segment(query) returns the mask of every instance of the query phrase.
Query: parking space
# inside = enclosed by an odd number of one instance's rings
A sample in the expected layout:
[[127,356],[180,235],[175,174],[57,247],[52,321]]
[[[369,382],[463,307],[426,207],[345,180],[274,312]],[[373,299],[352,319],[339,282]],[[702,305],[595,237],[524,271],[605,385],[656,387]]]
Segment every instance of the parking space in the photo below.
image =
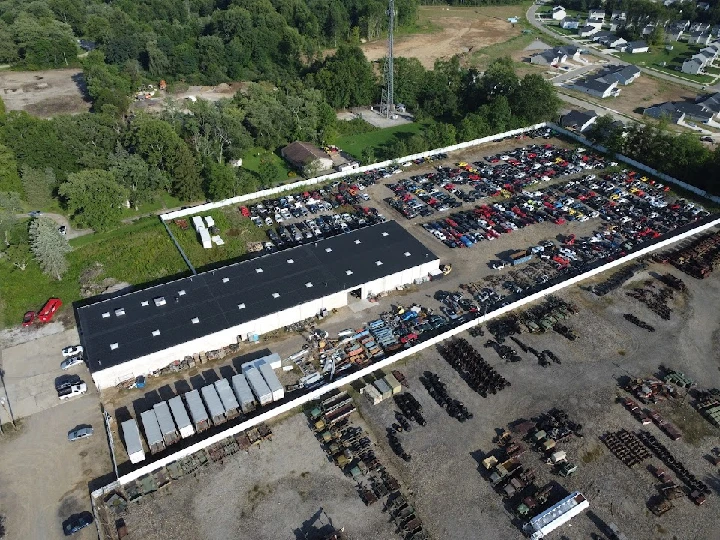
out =
[[[61,404],[55,385],[58,379],[74,374],[78,375],[87,383],[91,383],[90,376],[84,364],[79,364],[65,371],[60,366],[63,359],[61,351],[65,347],[80,343],[76,328],[72,328],[59,333],[47,336],[2,350],[2,366],[5,371],[5,383],[14,416],[18,418],[30,416]],[[88,394],[97,394],[92,384],[88,384]],[[0,416],[4,421],[8,421],[7,414],[4,410],[0,410]]]

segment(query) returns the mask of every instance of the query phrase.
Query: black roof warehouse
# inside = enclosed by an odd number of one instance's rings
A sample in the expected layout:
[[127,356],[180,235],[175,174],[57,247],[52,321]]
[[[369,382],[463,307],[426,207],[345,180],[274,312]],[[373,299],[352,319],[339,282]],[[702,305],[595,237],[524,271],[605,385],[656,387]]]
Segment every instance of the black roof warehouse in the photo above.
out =
[[[389,221],[334,237],[112,298],[76,309],[81,338],[94,379],[99,388],[116,384],[125,378],[151,372],[187,355],[216,348],[217,339],[202,341],[206,337],[217,335],[224,346],[243,338],[250,332],[262,334],[306,317],[290,315],[295,320],[267,321],[268,316],[318,301],[319,308],[339,307],[347,303],[347,291],[362,288],[362,294],[383,292],[425,276],[439,265],[438,257],[396,222]],[[383,282],[390,276],[403,274],[406,281]],[[320,305],[330,296],[332,306]],[[109,370],[110,382],[101,372]],[[410,280],[407,271],[417,269]],[[178,346],[188,344],[181,352]]]

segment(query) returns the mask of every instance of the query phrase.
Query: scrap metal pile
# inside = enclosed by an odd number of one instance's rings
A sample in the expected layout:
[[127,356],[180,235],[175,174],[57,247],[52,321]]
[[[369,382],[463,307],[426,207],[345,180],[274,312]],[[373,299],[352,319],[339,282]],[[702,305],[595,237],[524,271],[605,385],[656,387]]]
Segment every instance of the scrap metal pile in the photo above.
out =
[[643,270],[647,267],[647,264],[643,262],[638,262],[623,268],[614,273],[607,279],[603,282],[594,286],[592,289],[593,293],[598,296],[603,296],[619,288],[637,273]]
[[663,255],[663,260],[668,262],[680,270],[692,277],[703,279],[713,271],[720,266],[720,233],[715,233],[711,235],[703,237],[695,241],[685,248],[668,255]]
[[441,381],[438,375],[429,371],[424,371],[423,375],[420,377],[420,381],[426,389],[430,395],[441,407],[445,409],[450,416],[461,422],[463,422],[474,417],[467,409],[465,405],[460,401],[451,397],[447,390],[446,384]]
[[652,311],[664,320],[669,320],[673,310],[668,306],[668,301],[672,299],[674,295],[674,289],[664,285],[659,291],[655,287],[655,282],[652,280],[647,280],[643,288],[637,288],[627,292],[626,295],[639,301],[644,304]]
[[457,338],[448,341],[439,347],[442,356],[457,371],[470,387],[483,397],[487,397],[488,393],[495,394],[511,384],[485,361],[478,351],[463,338]]
[[607,432],[599,438],[615,456],[627,466],[631,468],[642,463],[651,457],[650,453],[637,437],[636,435],[624,429],[616,432]]
[[696,401],[694,403],[695,408],[711,423],[720,428],[720,389],[713,388],[708,390],[698,392]]
[[410,392],[404,392],[404,393],[393,396],[395,403],[403,414],[407,419],[416,421],[421,426],[426,426],[426,421],[422,414],[422,407],[415,397]]
[[655,328],[651,325],[641,320],[633,314],[626,313],[622,317],[633,324],[650,332],[655,332]]

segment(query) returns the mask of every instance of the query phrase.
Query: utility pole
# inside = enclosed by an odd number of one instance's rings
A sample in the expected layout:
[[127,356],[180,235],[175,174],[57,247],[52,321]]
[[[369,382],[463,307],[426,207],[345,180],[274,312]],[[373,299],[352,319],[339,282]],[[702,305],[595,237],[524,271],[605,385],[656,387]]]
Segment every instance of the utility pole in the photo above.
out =
[[4,369],[0,368],[0,381],[2,384],[5,396],[4,398],[0,398],[0,404],[9,415],[14,428],[16,426],[13,414],[4,380],[4,376],[5,374]]
[[382,93],[380,112],[387,118],[391,118],[395,114],[394,93],[394,55],[393,51],[394,41],[394,31],[396,11],[395,12],[394,0],[389,0],[389,4],[387,12],[389,20],[388,35],[388,52],[384,68],[384,80],[385,84]]

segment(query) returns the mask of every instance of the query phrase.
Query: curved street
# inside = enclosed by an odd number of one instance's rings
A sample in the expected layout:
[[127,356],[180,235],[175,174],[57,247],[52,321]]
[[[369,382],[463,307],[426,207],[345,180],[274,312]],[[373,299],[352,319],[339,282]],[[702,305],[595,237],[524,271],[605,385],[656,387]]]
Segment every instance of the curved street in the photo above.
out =
[[[92,229],[74,229],[71,225],[67,217],[60,214],[43,212],[40,217],[48,217],[57,223],[58,227],[62,226],[66,226],[66,237],[70,239],[90,234],[94,232]],[[27,213],[22,214],[16,214],[16,218],[21,219],[32,217]]]

